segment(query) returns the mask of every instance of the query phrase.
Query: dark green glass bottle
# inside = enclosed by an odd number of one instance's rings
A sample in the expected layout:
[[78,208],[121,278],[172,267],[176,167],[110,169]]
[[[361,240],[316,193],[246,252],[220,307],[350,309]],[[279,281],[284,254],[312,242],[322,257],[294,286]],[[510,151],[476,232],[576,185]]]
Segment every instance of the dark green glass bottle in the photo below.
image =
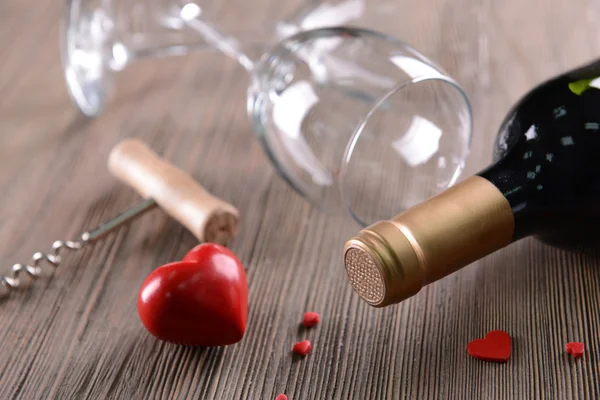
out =
[[541,240],[554,246],[571,249],[580,249],[599,243],[600,196],[600,61],[595,61],[587,65],[540,84],[517,103],[508,114],[501,126],[496,141],[494,152],[494,164],[479,174],[491,182],[500,190],[511,205],[515,221],[514,240],[530,235],[536,236]]
[[417,293],[423,286],[442,278],[475,261],[515,241],[532,235],[553,246],[579,251],[600,244],[600,59],[586,65],[555,77],[536,86],[511,108],[500,127],[495,144],[493,162],[490,166],[434,197],[386,221],[380,221],[362,230],[345,245],[344,259],[348,278],[355,291],[369,304],[380,308],[401,301]]

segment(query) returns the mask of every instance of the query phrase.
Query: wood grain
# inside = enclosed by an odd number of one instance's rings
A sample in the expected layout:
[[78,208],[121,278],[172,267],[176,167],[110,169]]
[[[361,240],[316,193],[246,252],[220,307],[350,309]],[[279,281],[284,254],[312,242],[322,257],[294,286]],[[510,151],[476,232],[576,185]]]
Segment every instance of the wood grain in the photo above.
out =
[[[600,384],[600,257],[562,252],[528,239],[518,242],[434,284],[398,306],[378,311],[361,302],[347,283],[340,258],[343,242],[357,230],[351,223],[322,215],[293,192],[274,172],[256,140],[245,113],[245,71],[223,57],[201,53],[179,58],[137,61],[118,76],[116,92],[101,119],[83,120],[69,100],[62,75],[57,30],[64,10],[56,1],[42,0],[35,3],[6,0],[0,3],[0,132],[2,143],[0,150],[0,256],[6,269],[60,238],[71,238],[140,200],[134,192],[111,177],[105,166],[110,149],[125,137],[141,138],[168,160],[194,175],[210,192],[239,208],[243,220],[233,248],[247,267],[250,290],[249,328],[243,342],[227,348],[196,349],[163,344],[146,334],[137,316],[136,294],[144,278],[159,265],[182,257],[197,242],[191,234],[157,210],[83,252],[69,255],[52,278],[38,281],[33,289],[0,304],[0,399],[271,399],[284,392],[292,399],[596,399]],[[600,54],[600,3],[594,0],[427,0],[419,2],[378,1],[378,18],[371,16],[371,26],[406,40],[447,69],[466,88],[474,107],[475,137],[467,175],[490,162],[492,137],[509,106],[534,84]],[[506,366],[484,363],[468,358],[465,344],[493,329],[504,329],[514,337],[514,355]],[[300,2],[288,0],[282,2],[233,0],[223,12],[229,22],[281,17]],[[303,360],[289,353],[294,342],[306,338],[313,342],[314,351]],[[564,353],[564,343],[579,340],[586,344],[586,354],[576,362]],[[308,331],[299,328],[303,311],[319,311],[323,323]]]

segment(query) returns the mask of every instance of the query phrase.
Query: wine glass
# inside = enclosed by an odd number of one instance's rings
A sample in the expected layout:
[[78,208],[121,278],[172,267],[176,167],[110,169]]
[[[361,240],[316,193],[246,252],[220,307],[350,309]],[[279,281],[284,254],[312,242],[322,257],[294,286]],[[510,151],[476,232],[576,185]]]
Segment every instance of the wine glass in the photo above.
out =
[[463,170],[471,146],[472,126],[471,108],[467,97],[459,85],[431,61],[403,42],[371,30],[347,27],[335,27],[300,32],[282,41],[252,65],[248,95],[248,112],[265,150],[280,174],[302,196],[327,213],[349,215],[362,227],[394,215],[442,191],[455,183]]
[[[249,116],[262,145],[277,171],[294,189],[315,206],[327,213],[348,215],[362,226],[387,218],[450,187],[461,174],[471,144],[472,126],[470,103],[461,87],[438,66],[410,46],[394,38],[366,29],[346,27],[311,28],[309,23],[287,30],[284,34],[290,34],[267,51],[222,31],[219,26],[204,18],[203,2],[169,0],[162,9],[162,15],[171,26],[184,27],[202,37],[204,43],[236,60],[249,74],[247,103]],[[312,21],[318,25],[319,17]]]

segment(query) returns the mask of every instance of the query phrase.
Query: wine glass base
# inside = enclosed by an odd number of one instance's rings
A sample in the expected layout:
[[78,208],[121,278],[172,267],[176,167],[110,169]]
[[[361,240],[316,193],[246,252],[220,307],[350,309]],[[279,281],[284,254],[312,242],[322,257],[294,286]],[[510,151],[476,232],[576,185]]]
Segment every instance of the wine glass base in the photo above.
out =
[[101,113],[105,105],[108,90],[111,85],[114,72],[110,65],[115,63],[115,59],[112,53],[113,44],[112,21],[108,12],[99,1],[68,0],[66,7],[67,14],[63,24],[61,48],[63,67],[69,95],[82,114],[91,118],[95,117]]
[[104,89],[106,85],[102,76],[95,78],[87,78],[85,72],[77,71],[77,69],[70,66],[65,66],[65,77],[67,84],[69,94],[72,100],[82,114],[89,118],[97,117],[104,109],[106,94]]

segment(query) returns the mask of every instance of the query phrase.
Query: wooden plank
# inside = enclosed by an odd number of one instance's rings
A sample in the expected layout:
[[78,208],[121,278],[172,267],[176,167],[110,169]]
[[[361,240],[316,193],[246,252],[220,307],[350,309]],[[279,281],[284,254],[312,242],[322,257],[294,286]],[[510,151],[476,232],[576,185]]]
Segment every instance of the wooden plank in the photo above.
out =
[[[0,305],[0,397],[29,399],[145,399],[149,398],[268,399],[285,392],[290,399],[535,398],[598,398],[599,370],[596,352],[600,347],[600,274],[597,255],[578,255],[555,250],[529,239],[514,244],[425,289],[400,305],[377,311],[362,303],[349,287],[339,258],[344,241],[357,230],[351,222],[319,213],[280,180],[263,153],[245,113],[247,73],[224,57],[199,53],[187,57],[136,61],[117,77],[117,88],[103,117],[89,122],[81,117],[69,101],[62,74],[57,42],[61,10],[51,1],[39,1],[34,8],[9,0],[0,5],[0,91],[0,186],[0,258],[6,267],[50,246],[55,239],[68,238],[111,217],[138,200],[136,194],[110,177],[104,163],[111,148],[124,137],[140,137],[176,164],[189,171],[213,193],[231,202],[242,211],[243,223],[233,248],[247,267],[250,291],[249,328],[242,343],[222,349],[194,349],[160,343],[146,333],[137,317],[136,294],[144,278],[157,266],[182,257],[196,242],[190,234],[157,210],[89,249],[67,256],[55,275]],[[427,0],[408,4],[388,1],[374,4],[363,25],[400,37],[439,63],[462,84],[473,102],[475,126],[473,150],[466,173],[473,173],[490,162],[494,132],[510,105],[533,85],[558,72],[596,57],[600,49],[598,42],[600,7],[594,0],[478,1]],[[466,355],[466,343],[492,329],[506,329],[514,338],[514,355],[508,364],[500,366],[477,362]],[[232,0],[231,6],[221,11],[228,24],[282,17],[301,2],[289,0],[281,3]],[[564,343],[574,340],[585,341],[588,353],[575,362],[564,354]],[[308,337],[315,350],[303,360],[289,353],[294,342]],[[321,312],[323,323],[308,331],[299,328],[303,311]]]

